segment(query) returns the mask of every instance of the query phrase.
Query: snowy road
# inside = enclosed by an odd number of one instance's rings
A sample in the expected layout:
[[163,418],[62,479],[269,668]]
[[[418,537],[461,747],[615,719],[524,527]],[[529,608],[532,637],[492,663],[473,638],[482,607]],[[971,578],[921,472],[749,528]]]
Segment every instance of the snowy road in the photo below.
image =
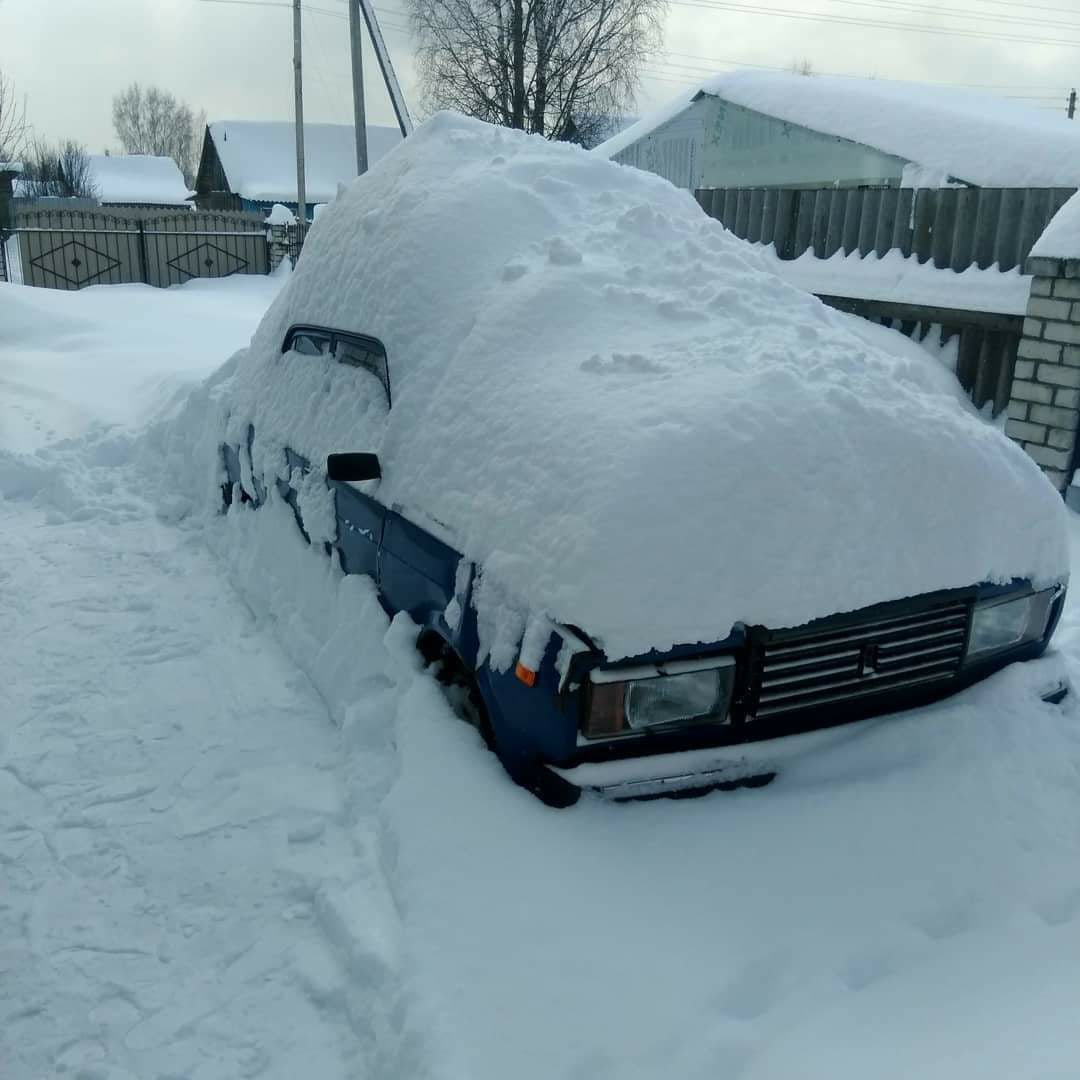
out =
[[[654,1078],[1077,1077],[1080,1065],[1080,706],[1048,707],[1035,700],[1036,665],[1014,669],[946,704],[869,726],[761,791],[616,808],[588,799],[571,812],[550,812],[513,787],[411,659],[406,624],[387,626],[364,579],[340,577],[272,507],[205,522],[183,499],[163,497],[154,449],[131,432],[179,386],[216,366],[216,341],[241,342],[272,293],[272,283],[139,294],[125,321],[118,293],[96,288],[75,296],[0,289],[0,393],[19,421],[0,429],[0,639],[6,668],[0,705],[0,1076],[5,1080],[231,1080],[238,1077],[650,1080]],[[1080,634],[1075,604],[1059,640],[1075,670]],[[170,346],[146,347],[148,325]]]
[[[369,1018],[343,1022],[347,1002],[333,998],[343,981],[324,928],[335,925],[342,864],[359,874],[364,855],[353,847],[340,785],[340,734],[328,718],[324,703],[224,581],[207,547],[196,537],[160,521],[142,492],[147,482],[128,462],[133,442],[123,433],[102,438],[96,433],[145,405],[149,395],[122,391],[175,383],[179,360],[208,367],[199,346],[223,320],[196,325],[205,296],[163,324],[161,296],[139,290],[128,321],[132,348],[88,355],[85,332],[77,350],[49,350],[41,334],[4,372],[18,368],[21,384],[44,374],[50,390],[6,401],[21,423],[5,428],[0,480],[0,588],[8,617],[0,623],[0,646],[8,666],[0,741],[0,1074],[7,1080],[60,1076],[123,1077],[355,1076],[372,1047]],[[140,317],[169,331],[164,363],[172,371],[140,362],[130,323]],[[89,436],[25,459],[10,448],[42,449],[36,431]],[[264,283],[257,300],[234,294],[233,309],[249,304],[248,329],[272,293]],[[67,311],[92,299],[121,300],[104,289],[68,298]],[[84,363],[109,375],[89,398]],[[245,321],[234,309],[228,329]]]
[[48,525],[41,509],[7,506],[0,522],[0,576],[9,612],[0,640],[9,671],[14,671],[0,744],[0,859],[5,885],[0,913],[0,1004],[5,1078],[50,1077],[67,1070],[85,1076],[134,1077],[345,1076],[355,1050],[340,1042],[334,1023],[314,1004],[301,976],[304,965],[330,964],[315,924],[313,901],[321,883],[318,864],[304,856],[312,841],[348,848],[336,775],[336,738],[320,699],[254,626],[250,614],[220,582],[207,550],[157,522],[139,500],[115,492],[108,508],[74,523]]

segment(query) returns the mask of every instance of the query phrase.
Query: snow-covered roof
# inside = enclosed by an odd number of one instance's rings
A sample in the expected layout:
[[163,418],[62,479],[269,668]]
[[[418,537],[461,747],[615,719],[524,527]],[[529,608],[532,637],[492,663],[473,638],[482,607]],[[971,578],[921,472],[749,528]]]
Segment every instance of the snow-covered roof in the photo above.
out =
[[1027,187],[1080,185],[1080,123],[1020,103],[948,87],[880,80],[740,70],[711,78],[678,96],[665,106],[597,147],[595,153],[610,158],[678,115],[701,94],[709,94],[800,126],[863,144],[923,167],[936,177],[920,176],[921,185],[941,184],[951,177],[980,186]]
[[1033,247],[1030,255],[1036,257],[1066,259],[1080,259],[1080,191],[1071,197],[1051,220],[1049,224]]
[[23,169],[23,164],[20,162],[8,162],[0,161],[0,172],[18,173],[22,173]]
[[88,155],[91,180],[101,204],[191,205],[188,201],[191,194],[175,161],[167,157],[144,155]]
[[[215,121],[208,127],[231,190],[244,198],[256,201],[297,202],[295,137],[294,124],[282,121]],[[336,196],[338,183],[346,183],[356,178],[356,156],[354,130],[351,125],[304,123],[306,201],[310,204],[329,202]],[[368,125],[367,130],[368,165],[375,163],[401,141],[400,131],[395,127]]]
[[[1044,582],[1066,572],[1061,499],[1023,450],[978,415],[950,371],[900,334],[834,310],[773,274],[773,261],[702,213],[692,196],[651,173],[617,166],[582,149],[440,113],[327,207],[314,224],[295,270],[237,364],[229,395],[226,438],[242,440],[254,425],[256,467],[269,477],[280,467],[282,444],[317,462],[340,449],[378,452],[383,478],[369,490],[388,507],[396,504],[483,568],[477,599],[483,633],[493,649],[517,642],[527,613],[581,626],[613,657],[725,637],[736,621],[778,626],[943,588],[1029,576]],[[388,413],[380,384],[357,368],[311,357],[287,364],[280,352],[285,333],[294,324],[316,324],[374,336],[386,346],[394,403]],[[209,453],[224,439],[217,429],[208,435]]]

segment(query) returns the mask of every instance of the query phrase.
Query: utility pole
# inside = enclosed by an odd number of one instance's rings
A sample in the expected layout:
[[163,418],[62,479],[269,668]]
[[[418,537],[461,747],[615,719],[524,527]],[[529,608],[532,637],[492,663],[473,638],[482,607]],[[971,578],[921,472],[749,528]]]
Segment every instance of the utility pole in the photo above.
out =
[[363,175],[367,170],[366,112],[363,81],[362,28],[360,5],[360,0],[349,0],[348,8],[352,70],[356,159],[357,163],[357,175]]
[[1077,101],[1077,91],[1074,87],[1070,93],[1068,101],[1068,111],[1067,115],[1070,120],[1074,119]]
[[293,50],[295,109],[295,135],[297,166],[297,215],[302,231],[307,216],[305,181],[304,138],[301,36],[301,0],[293,0]]
[[402,136],[406,137],[412,133],[413,129],[412,121],[374,10],[373,0],[359,0],[361,9],[390,99],[393,106]]

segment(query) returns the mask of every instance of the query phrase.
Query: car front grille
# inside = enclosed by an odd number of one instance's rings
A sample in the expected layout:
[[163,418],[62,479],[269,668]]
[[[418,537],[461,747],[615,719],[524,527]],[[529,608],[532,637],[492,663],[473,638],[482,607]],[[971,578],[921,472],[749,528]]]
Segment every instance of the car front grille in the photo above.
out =
[[822,621],[797,630],[761,631],[756,634],[752,651],[747,721],[788,721],[802,714],[859,703],[878,695],[897,695],[910,688],[927,688],[956,679],[963,659],[972,603],[971,599],[961,598],[920,605],[913,601],[879,607],[849,616]]

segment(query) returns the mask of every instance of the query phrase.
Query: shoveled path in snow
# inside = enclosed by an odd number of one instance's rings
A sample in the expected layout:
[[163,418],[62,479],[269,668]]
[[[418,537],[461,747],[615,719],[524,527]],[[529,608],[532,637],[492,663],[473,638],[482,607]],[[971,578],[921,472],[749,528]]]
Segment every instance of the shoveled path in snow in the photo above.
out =
[[22,501],[4,501],[0,515],[0,653],[4,658],[0,766],[0,1071],[5,1080],[33,1080],[65,1074],[96,1080],[351,1076],[371,1046],[370,1009],[349,1011],[344,976],[323,932],[340,926],[338,899],[365,864],[351,841],[337,774],[339,736],[318,696],[225,584],[205,546],[155,518],[149,507],[123,489],[131,474],[119,471],[120,488],[63,513]]

